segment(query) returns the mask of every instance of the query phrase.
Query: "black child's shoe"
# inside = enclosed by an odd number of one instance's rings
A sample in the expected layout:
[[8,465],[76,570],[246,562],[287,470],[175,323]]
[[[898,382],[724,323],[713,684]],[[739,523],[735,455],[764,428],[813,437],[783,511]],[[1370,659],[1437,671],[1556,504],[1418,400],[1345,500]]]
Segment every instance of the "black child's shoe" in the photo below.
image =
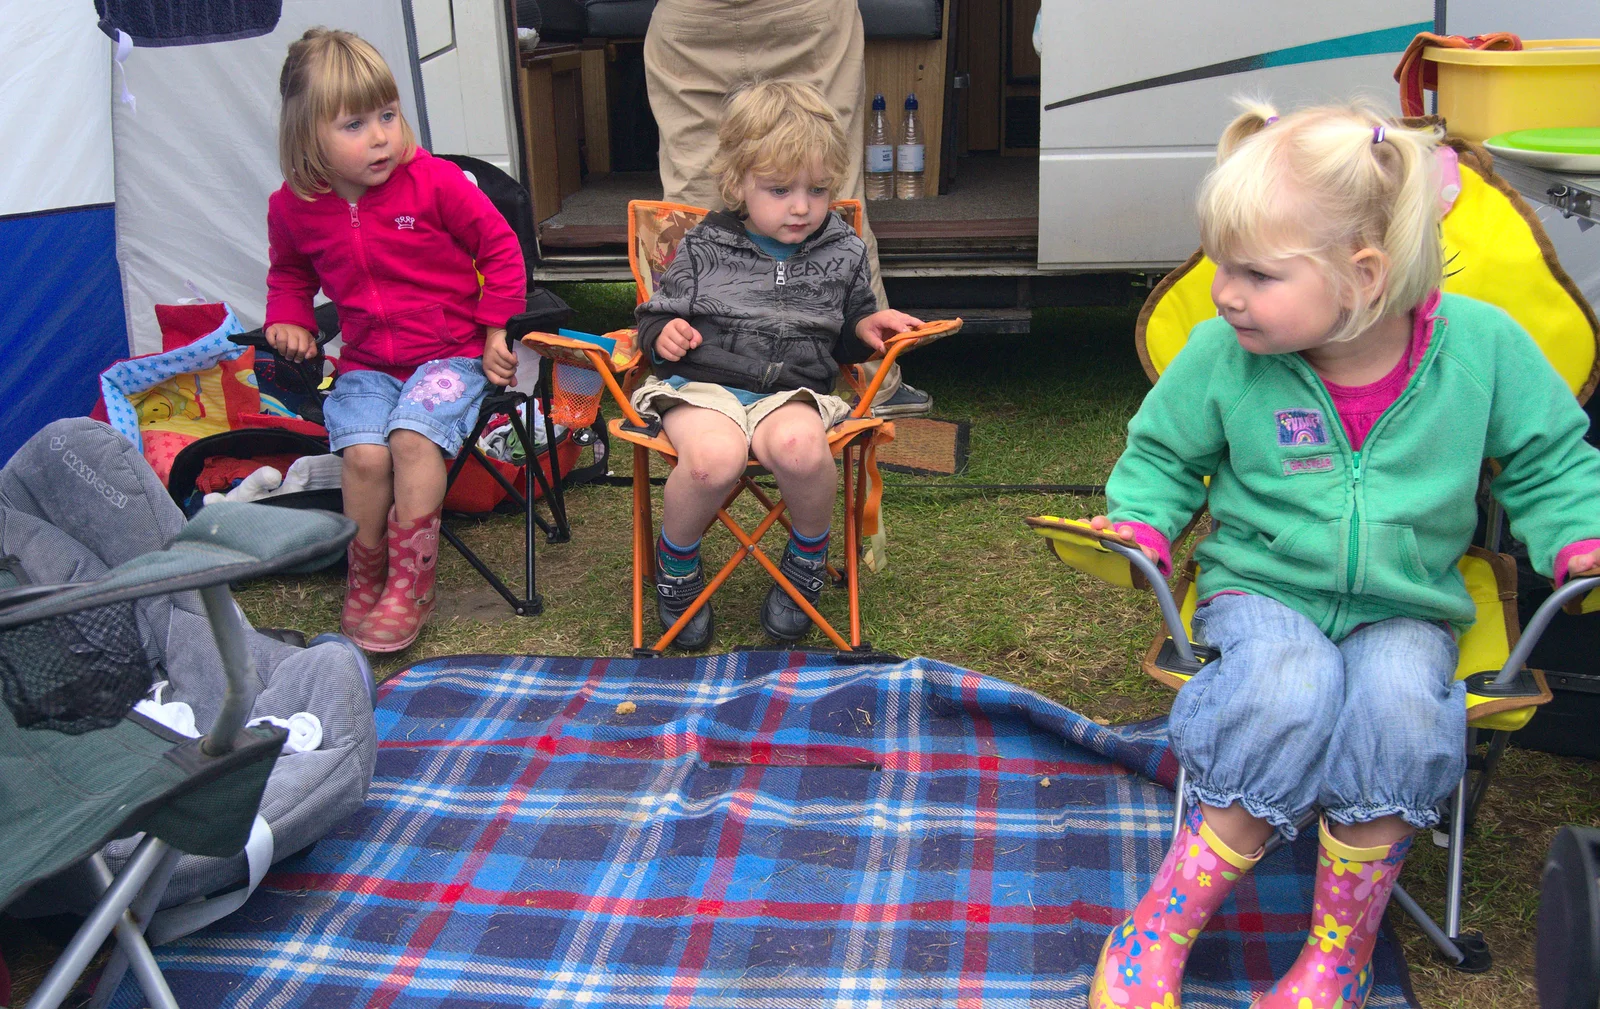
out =
[[[768,635],[779,642],[791,642],[799,640],[810,630],[812,623],[810,618],[779,585],[774,584],[765,599],[761,613],[761,624]],[[778,568],[813,607],[821,593],[827,574],[825,554],[819,554],[815,561],[805,559],[793,551],[786,549]]]
[[[656,584],[658,616],[664,631],[670,628],[705,588],[702,566],[698,565],[690,575],[674,577],[668,574],[658,565]],[[711,604],[709,599],[683,628],[672,643],[680,649],[693,651],[705,648],[710,642],[715,627]]]

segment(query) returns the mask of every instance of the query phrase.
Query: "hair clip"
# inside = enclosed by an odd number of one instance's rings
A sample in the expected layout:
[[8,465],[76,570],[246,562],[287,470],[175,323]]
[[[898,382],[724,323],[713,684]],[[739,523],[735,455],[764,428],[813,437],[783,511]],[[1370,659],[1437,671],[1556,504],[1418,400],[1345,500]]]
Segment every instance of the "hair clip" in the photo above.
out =
[[1278,121],[1279,117],[1277,115],[1273,115],[1265,118],[1265,125],[1270,125]]
[[1372,143],[1375,145],[1382,143],[1386,137],[1386,128],[1382,123],[1373,128],[1373,138]]

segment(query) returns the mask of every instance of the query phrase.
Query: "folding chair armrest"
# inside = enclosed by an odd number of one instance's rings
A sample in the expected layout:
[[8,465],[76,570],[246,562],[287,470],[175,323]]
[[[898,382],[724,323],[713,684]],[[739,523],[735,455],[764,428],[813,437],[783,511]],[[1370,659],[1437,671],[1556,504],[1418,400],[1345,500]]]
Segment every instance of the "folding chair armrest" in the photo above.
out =
[[1565,603],[1564,608],[1570,614],[1577,616],[1600,611],[1600,588],[1583,593],[1576,594]]
[[642,361],[642,355],[633,342],[634,330],[619,330],[605,335],[616,342],[616,348],[609,352],[603,347],[588,341],[542,332],[530,332],[521,336],[522,343],[551,361],[589,369],[598,373],[628,423],[638,430],[647,425],[632,407],[626,386],[630,388]]
[[633,330],[621,330],[605,336],[617,340],[617,348],[608,353],[606,348],[591,342],[566,336],[536,331],[527,331],[515,335],[524,345],[550,359],[616,376],[624,375],[640,364],[641,354],[627,338]]
[[869,383],[863,389],[849,368],[842,369],[848,383],[856,388],[858,394],[857,403],[851,413],[852,417],[859,418],[867,416],[881,383],[898,356],[923,344],[954,334],[961,329],[963,322],[959,318],[951,320],[941,320],[925,323],[921,326],[892,335],[884,341],[884,350],[871,359],[882,361],[880,366]]
[[1557,589],[1542,603],[1521,633],[1516,645],[1493,682],[1497,687],[1507,687],[1516,681],[1530,654],[1557,611],[1561,609],[1570,601],[1584,599],[1600,587],[1600,576],[1572,578]]
[[1151,590],[1156,597],[1174,649],[1183,661],[1192,664],[1195,660],[1178,603],[1156,564],[1147,558],[1137,546],[1130,545],[1113,534],[1095,529],[1085,522],[1053,516],[1024,517],[1025,524],[1047,539],[1053,554],[1070,566],[1120,587]]
[[963,321],[960,317],[953,319],[924,322],[921,326],[895,334],[885,340],[885,359],[891,352],[909,350],[957,333],[962,329]]
[[129,560],[95,581],[56,586],[28,586],[0,594],[0,630],[100,606],[174,592],[201,589],[280,572],[301,572],[321,569],[340,558],[357,528],[351,520],[328,512],[279,508],[259,504],[223,501],[203,508],[165,548]]

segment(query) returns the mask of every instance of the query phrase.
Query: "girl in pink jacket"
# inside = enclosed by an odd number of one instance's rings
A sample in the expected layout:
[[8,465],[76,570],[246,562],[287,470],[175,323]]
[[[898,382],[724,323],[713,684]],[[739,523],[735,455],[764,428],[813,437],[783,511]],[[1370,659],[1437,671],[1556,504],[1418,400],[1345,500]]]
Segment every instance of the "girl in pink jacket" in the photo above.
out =
[[337,381],[324,409],[331,451],[341,454],[344,513],[359,525],[349,549],[349,572],[341,622],[343,631],[369,652],[396,652],[414,642],[434,605],[434,580],[440,512],[446,487],[446,459],[459,452],[475,421],[489,383],[504,386],[514,378],[515,359],[505,337],[506,321],[525,307],[526,270],[517,238],[493,205],[456,166],[419,148],[399,108],[397,83],[372,45],[347,32],[313,29],[291,45],[281,75],[280,161],[286,182],[268,201],[270,256],[265,338],[280,355],[297,362],[316,353],[312,297],[319,288],[337,305],[344,344]]

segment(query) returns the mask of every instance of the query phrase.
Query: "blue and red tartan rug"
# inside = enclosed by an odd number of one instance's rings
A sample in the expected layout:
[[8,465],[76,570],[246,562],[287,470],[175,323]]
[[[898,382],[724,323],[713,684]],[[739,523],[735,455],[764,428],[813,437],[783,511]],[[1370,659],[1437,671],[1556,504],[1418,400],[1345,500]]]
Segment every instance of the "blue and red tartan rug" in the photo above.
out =
[[[826,1007],[840,1009],[1082,1007],[1101,940],[1146,888],[1167,847],[1174,765],[1160,722],[1110,729],[1006,682],[931,660],[852,666],[829,656],[771,652],[646,660],[466,656],[421,663],[380,689],[378,768],[365,809],[305,853],[281,861],[241,911],[156,953],[181,1005],[287,1009],[557,1007]],[[1312,831],[1247,877],[1194,947],[1183,998],[1188,1007],[1243,1007],[1292,961],[1305,937],[1316,840]],[[1380,942],[1370,1007],[1414,1005],[1397,945]],[[144,1004],[130,977],[114,1005]]]

